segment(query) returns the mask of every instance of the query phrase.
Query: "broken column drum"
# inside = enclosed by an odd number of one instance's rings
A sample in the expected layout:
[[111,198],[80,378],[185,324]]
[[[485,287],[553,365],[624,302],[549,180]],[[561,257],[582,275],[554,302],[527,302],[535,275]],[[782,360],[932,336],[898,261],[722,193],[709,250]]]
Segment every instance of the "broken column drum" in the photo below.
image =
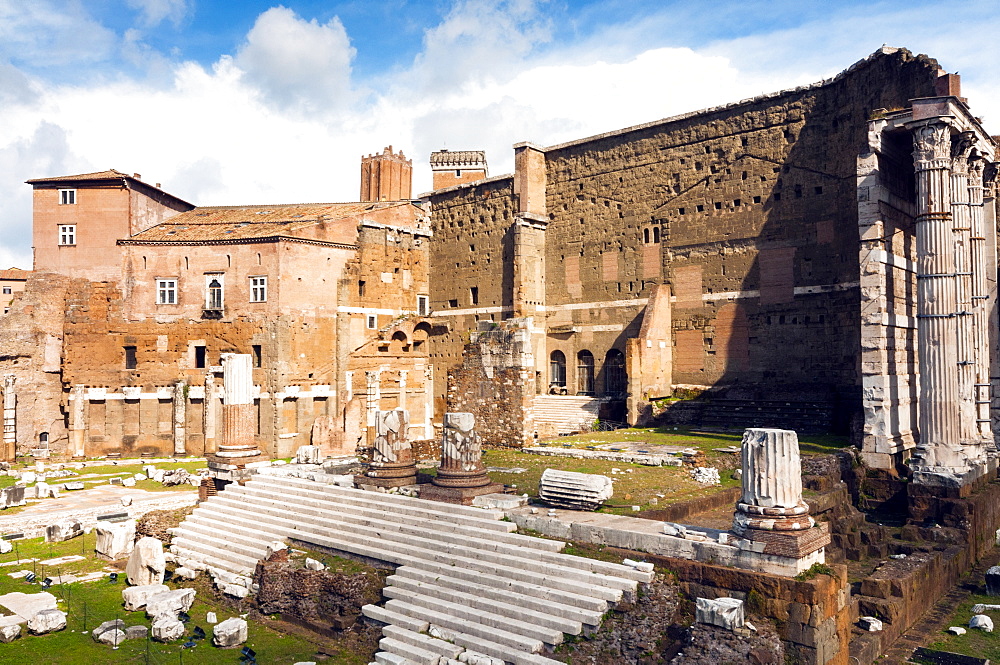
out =
[[412,449],[408,437],[408,411],[400,409],[386,411],[376,410],[375,415],[376,436],[374,441],[372,462],[365,474],[369,478],[395,479],[416,476],[416,469]]
[[433,483],[442,487],[481,487],[492,483],[482,462],[481,439],[475,431],[475,415],[467,412],[445,413],[444,421],[441,464]]
[[223,418],[223,439],[216,454],[219,458],[260,456],[261,452],[256,446],[254,439],[255,430],[253,397],[252,360],[250,354],[222,354],[224,391]]
[[808,514],[809,508],[802,498],[801,469],[797,434],[790,430],[755,428],[745,430],[742,445],[742,493],[734,518],[733,532],[743,535],[749,529],[772,531],[790,531],[807,529],[813,526],[814,520]]

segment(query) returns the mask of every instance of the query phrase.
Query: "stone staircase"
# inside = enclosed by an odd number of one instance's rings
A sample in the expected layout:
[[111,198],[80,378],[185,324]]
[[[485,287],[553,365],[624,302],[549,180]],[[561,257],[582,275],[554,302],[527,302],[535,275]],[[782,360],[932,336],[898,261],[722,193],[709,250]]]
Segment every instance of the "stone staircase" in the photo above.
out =
[[174,529],[171,549],[178,558],[196,559],[214,570],[242,577],[250,576],[271,542],[290,538],[317,547],[396,566],[382,594],[388,599],[382,606],[368,605],[362,609],[365,616],[385,624],[376,663],[383,665],[456,663],[460,654],[471,651],[513,665],[556,665],[540,653],[561,643],[565,634],[578,635],[597,629],[605,612],[616,602],[635,593],[639,582],[650,582],[652,575],[621,565],[561,554],[562,542],[515,534],[515,524],[502,520],[501,512],[335,486],[298,478],[257,475],[244,486],[233,485],[199,505],[188,519]]
[[582,396],[540,395],[534,397],[533,404],[533,412],[536,431],[541,436],[567,434],[589,429],[599,417],[599,410],[603,400],[597,398]]

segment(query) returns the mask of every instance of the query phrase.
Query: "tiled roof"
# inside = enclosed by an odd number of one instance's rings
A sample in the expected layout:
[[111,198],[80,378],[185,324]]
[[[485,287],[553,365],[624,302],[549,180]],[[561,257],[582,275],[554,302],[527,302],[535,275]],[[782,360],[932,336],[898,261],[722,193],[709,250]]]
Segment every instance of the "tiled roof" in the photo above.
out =
[[27,180],[27,184],[64,182],[83,181],[118,180],[124,178],[136,179],[131,176],[113,169],[110,169],[105,171],[90,173],[57,177],[42,178]]
[[221,241],[234,241],[282,237],[305,237],[321,240],[305,230],[322,221],[329,221],[361,215],[366,212],[401,205],[412,205],[408,202],[356,202],[350,203],[261,205],[245,206],[211,206],[201,207],[173,216],[167,221],[137,234],[125,241],[129,243],[179,243]]
[[432,152],[430,156],[430,165],[433,167],[453,167],[460,166],[481,165],[485,167],[486,163],[485,151],[455,151],[441,150],[443,151]]
[[31,273],[31,271],[17,269],[16,267],[4,270],[0,270],[0,280],[27,280]]

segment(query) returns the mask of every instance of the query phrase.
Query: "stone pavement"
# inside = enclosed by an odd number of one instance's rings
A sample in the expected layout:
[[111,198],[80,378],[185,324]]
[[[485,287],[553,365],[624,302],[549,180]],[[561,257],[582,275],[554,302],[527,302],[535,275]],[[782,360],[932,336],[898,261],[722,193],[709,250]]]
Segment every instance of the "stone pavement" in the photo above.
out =
[[[97,516],[116,513],[128,513],[130,518],[136,518],[152,510],[173,509],[194,505],[197,500],[197,490],[155,492],[115,485],[102,485],[86,490],[60,492],[59,499],[46,499],[31,503],[18,512],[8,515],[0,514],[0,534],[22,533],[29,538],[44,535],[44,526],[61,520],[73,518],[80,520],[84,527],[92,526],[97,523]],[[122,497],[130,497],[132,501],[128,507],[122,505]]]

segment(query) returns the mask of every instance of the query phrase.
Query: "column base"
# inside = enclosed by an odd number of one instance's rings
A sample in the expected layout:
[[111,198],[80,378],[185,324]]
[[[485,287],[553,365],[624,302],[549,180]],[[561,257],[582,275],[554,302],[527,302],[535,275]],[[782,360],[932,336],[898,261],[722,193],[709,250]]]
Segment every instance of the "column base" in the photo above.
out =
[[765,545],[760,553],[794,559],[801,559],[828,546],[831,541],[828,524],[818,522],[815,526],[797,531],[774,531],[755,529],[746,529],[741,533],[735,535],[740,538]]
[[356,488],[363,488],[363,486],[370,486],[379,487],[387,489],[416,485],[418,481],[415,469],[412,475],[390,478],[372,477],[362,474],[356,474],[354,477],[354,484]]
[[471,505],[476,497],[487,494],[500,493],[504,492],[504,485],[499,483],[491,483],[477,487],[445,487],[431,483],[420,486],[418,498],[461,505]]

